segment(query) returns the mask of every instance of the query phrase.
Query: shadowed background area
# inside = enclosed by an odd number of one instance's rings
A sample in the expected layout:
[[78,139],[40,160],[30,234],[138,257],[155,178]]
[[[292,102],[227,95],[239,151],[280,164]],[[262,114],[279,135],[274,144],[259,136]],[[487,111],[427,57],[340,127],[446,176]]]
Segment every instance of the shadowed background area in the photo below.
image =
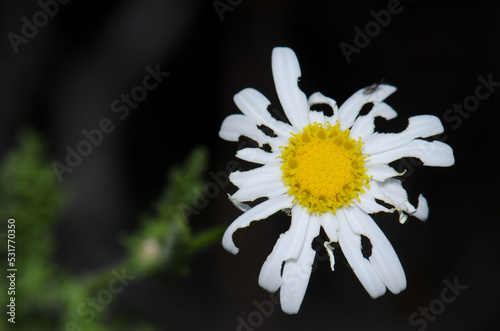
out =
[[[239,144],[222,141],[217,134],[223,118],[238,111],[231,98],[246,86],[258,89],[281,111],[271,73],[271,51],[274,46],[288,46],[295,50],[302,68],[300,86],[308,96],[317,90],[341,103],[361,87],[382,82],[396,86],[399,90],[386,100],[400,115],[394,121],[378,123],[381,131],[402,131],[412,115],[433,114],[442,119],[446,135],[439,138],[454,147],[456,163],[452,168],[426,168],[409,159],[394,165],[408,169],[404,184],[413,203],[422,192],[430,204],[430,217],[425,224],[412,217],[402,226],[394,214],[373,216],[398,253],[407,276],[408,288],[398,295],[388,293],[375,301],[369,297],[339,251],[335,271],[331,272],[321,240],[317,244],[317,261],[299,315],[288,316],[257,283],[259,271],[280,233],[287,230],[290,218],[281,212],[236,233],[234,239],[240,251],[236,257],[225,251],[218,243],[195,255],[188,275],[181,276],[164,271],[134,282],[112,301],[112,316],[124,315],[163,330],[492,330],[498,303],[498,223],[493,216],[496,148],[500,85],[498,36],[500,32],[494,1],[452,6],[393,0],[350,4],[318,1],[189,0],[77,1],[0,1],[0,156],[14,146],[19,129],[28,126],[38,129],[46,139],[51,162],[66,165],[53,173],[72,194],[53,231],[56,239],[55,265],[80,277],[116,263],[125,257],[120,236],[137,231],[137,218],[157,200],[171,166],[182,161],[196,145],[205,145],[211,153],[205,177],[210,186],[194,203],[188,222],[194,232],[213,226],[227,225],[241,213],[226,197],[237,189],[226,181],[229,167],[247,169],[254,166],[233,157]],[[440,303],[443,289],[455,281],[466,287],[451,303]],[[73,155],[79,148],[89,152],[82,156]],[[28,273],[30,266],[20,263],[19,268]],[[85,145],[90,136],[99,143]]]

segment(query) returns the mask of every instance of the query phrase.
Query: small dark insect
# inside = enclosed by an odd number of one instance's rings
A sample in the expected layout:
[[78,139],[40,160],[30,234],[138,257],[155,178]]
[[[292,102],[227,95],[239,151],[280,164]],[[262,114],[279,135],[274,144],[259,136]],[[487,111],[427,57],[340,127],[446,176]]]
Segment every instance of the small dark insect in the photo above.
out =
[[366,95],[371,94],[377,90],[380,84],[381,84],[385,81],[384,80],[383,78],[380,83],[375,83],[364,88],[363,93],[364,94]]
[[364,94],[366,95],[371,94],[377,89],[380,84],[379,83],[375,83],[375,84],[370,85],[364,88],[363,93]]

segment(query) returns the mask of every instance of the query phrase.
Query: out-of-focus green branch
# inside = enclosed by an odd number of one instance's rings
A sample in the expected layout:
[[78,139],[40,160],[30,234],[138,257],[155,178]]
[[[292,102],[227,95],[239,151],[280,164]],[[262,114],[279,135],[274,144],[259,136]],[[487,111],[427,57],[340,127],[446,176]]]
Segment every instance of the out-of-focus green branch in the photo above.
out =
[[[96,331],[125,328],[129,330],[153,330],[152,328],[136,322],[130,323],[125,316],[110,315],[107,308],[113,303],[102,305],[94,311],[89,309],[89,300],[106,291],[117,297],[120,293],[109,291],[110,282],[114,278],[120,278],[119,273],[130,275],[130,282],[139,282],[149,275],[160,272],[184,274],[189,270],[189,259],[198,251],[220,240],[223,228],[213,228],[194,234],[179,206],[190,206],[205,184],[203,177],[207,165],[208,151],[202,147],[195,148],[182,164],[172,167],[168,174],[165,189],[152,210],[140,218],[138,228],[124,239],[127,257],[123,262],[101,271],[78,277],[69,274],[54,262],[55,237],[54,227],[67,200],[68,193],[58,182],[44,153],[44,145],[39,135],[29,129],[20,134],[17,147],[5,155],[0,164],[0,261],[7,263],[7,219],[16,219],[16,264],[20,270],[16,273],[16,325],[9,323],[4,312],[0,322],[0,330],[92,330]],[[3,291],[9,287],[6,277],[0,277],[0,287]],[[0,298],[0,305],[5,308],[10,298],[4,294]]]
[[130,257],[126,264],[133,270],[138,270],[142,273],[151,272],[161,268],[183,273],[187,272],[187,261],[193,254],[220,239],[223,232],[223,227],[210,229],[198,234],[193,234],[189,226],[189,222],[182,213],[180,206],[191,205],[205,184],[202,175],[206,170],[208,152],[203,146],[194,149],[183,164],[175,166],[169,172],[164,192],[156,204],[154,211],[141,218],[139,229],[125,240]]

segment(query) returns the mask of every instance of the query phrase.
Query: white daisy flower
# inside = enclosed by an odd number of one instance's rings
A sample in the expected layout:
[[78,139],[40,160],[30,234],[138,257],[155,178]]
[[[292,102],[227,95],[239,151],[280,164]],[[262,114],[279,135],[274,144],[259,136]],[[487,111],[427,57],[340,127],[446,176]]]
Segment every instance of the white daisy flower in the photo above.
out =
[[[410,116],[407,129],[399,133],[380,133],[374,131],[374,119],[378,116],[391,120],[398,114],[382,100],[397,90],[394,86],[380,85],[359,90],[338,108],[336,101],[317,92],[308,97],[297,87],[301,72],[295,53],[289,48],[277,47],[272,52],[272,71],[278,96],[290,124],[275,120],[268,111],[270,101],[256,89],[246,88],[234,96],[234,101],[243,114],[230,115],[223,122],[219,134],[224,140],[237,141],[241,135],[253,139],[261,147],[270,146],[270,153],[260,148],[244,148],[235,154],[240,159],[264,165],[253,170],[232,172],[229,178],[239,189],[229,199],[244,212],[226,230],[222,243],[227,251],[237,255],[238,250],[232,239],[233,232],[255,221],[263,219],[281,210],[291,211],[291,224],[289,230],[282,234],[261,269],[258,284],[270,292],[280,291],[280,300],[283,311],[289,314],[297,313],[304,298],[316,252],[312,247],[312,242],[322,227],[331,242],[325,242],[333,271],[334,265],[331,243],[338,242],[348,262],[361,283],[373,299],[384,294],[387,288],[395,295],[406,288],[406,277],[400,261],[391,244],[369,214],[380,212],[399,212],[399,221],[403,224],[409,215],[424,221],[428,218],[427,200],[420,194],[417,208],[410,203],[400,180],[392,178],[401,175],[388,164],[403,157],[414,157],[420,159],[424,165],[446,167],[454,164],[453,150],[444,142],[418,139],[430,137],[443,132],[443,126],[437,117],[429,115]],[[361,236],[369,237],[372,247],[371,257],[365,258],[362,253]],[[309,109],[313,104],[328,104],[333,110],[333,116]],[[269,198],[252,208],[242,202],[263,198]],[[374,105],[366,115],[360,115],[361,107],[370,102]],[[270,128],[274,134],[266,134],[261,130],[262,126]],[[395,206],[390,210],[387,205]]]

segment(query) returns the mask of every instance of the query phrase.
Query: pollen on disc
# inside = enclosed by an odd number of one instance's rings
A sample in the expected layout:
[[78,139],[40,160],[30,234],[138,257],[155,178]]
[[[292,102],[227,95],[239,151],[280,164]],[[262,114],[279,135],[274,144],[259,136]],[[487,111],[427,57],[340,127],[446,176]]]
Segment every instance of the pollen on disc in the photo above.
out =
[[311,212],[321,214],[328,211],[334,213],[338,208],[351,203],[353,199],[357,198],[359,193],[364,193],[363,187],[367,187],[369,178],[364,167],[364,159],[366,158],[361,151],[362,143],[349,137],[349,130],[345,131],[340,130],[340,123],[332,127],[329,122],[325,128],[321,124],[315,123],[305,127],[302,133],[293,135],[289,140],[289,145],[285,148],[280,156],[283,160],[282,170],[284,183],[289,187],[288,194],[293,195],[295,200]]

